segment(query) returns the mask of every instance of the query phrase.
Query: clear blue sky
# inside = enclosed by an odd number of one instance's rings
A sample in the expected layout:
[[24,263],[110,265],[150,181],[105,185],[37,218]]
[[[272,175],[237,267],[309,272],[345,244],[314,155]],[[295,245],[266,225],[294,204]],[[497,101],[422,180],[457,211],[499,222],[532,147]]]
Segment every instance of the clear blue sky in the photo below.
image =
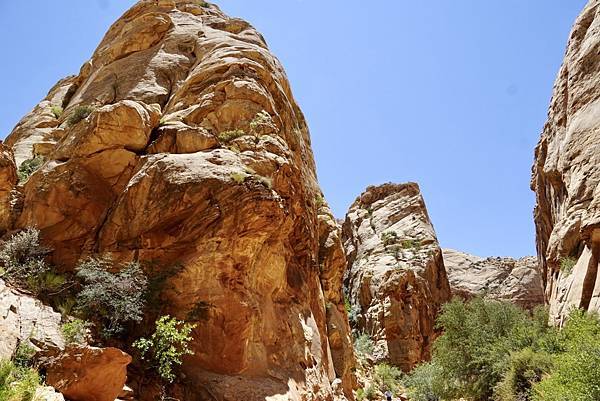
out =
[[[544,122],[554,80],[563,56],[570,26],[586,2],[582,0],[383,0],[377,1],[337,0],[317,1],[295,0],[222,0],[217,2],[227,13],[247,19],[263,33],[274,53],[280,58],[286,68],[294,93],[309,122],[321,186],[337,217],[342,217],[350,203],[371,183],[418,181],[442,245],[485,256],[496,255],[520,256],[534,253],[533,196],[529,188],[533,150]],[[0,0],[0,22],[6,35],[0,43],[0,81],[3,93],[0,121],[1,137],[6,136],[20,117],[30,110],[59,78],[76,72],[89,57],[107,29],[134,0],[67,0],[30,2]]]

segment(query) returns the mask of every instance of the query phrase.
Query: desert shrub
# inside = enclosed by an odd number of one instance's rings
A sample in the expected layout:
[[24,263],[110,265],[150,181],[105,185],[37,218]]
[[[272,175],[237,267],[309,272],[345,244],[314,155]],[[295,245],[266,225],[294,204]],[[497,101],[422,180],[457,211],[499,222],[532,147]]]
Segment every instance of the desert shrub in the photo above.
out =
[[532,386],[541,380],[544,374],[548,373],[551,369],[553,365],[552,357],[548,354],[544,352],[537,352],[528,347],[518,351],[513,352],[510,357],[509,368],[500,382],[499,382],[494,391],[494,399],[497,401],[524,401],[530,399],[531,391]]
[[64,111],[62,107],[57,105],[53,105],[51,108],[51,111],[55,118],[58,119],[62,116],[63,112]]
[[391,366],[385,363],[382,363],[375,366],[373,373],[373,379],[374,383],[381,392],[384,392],[388,390],[394,393],[398,391],[403,375],[402,371],[397,368],[398,367]]
[[363,358],[366,356],[372,355],[374,351],[375,346],[374,342],[370,336],[366,333],[361,333],[363,334],[358,335],[354,342],[354,349],[358,356]]
[[28,228],[14,234],[6,241],[0,245],[0,275],[10,281],[26,284],[27,280],[37,277],[47,272],[48,266],[44,259],[49,250],[40,244],[40,231],[34,228]]
[[363,389],[361,389],[357,390],[357,395],[356,397],[357,401],[362,401],[367,400],[371,401],[376,399],[377,396],[375,387],[371,385],[369,385]]
[[142,321],[143,311],[146,302],[145,297],[148,284],[147,278],[138,262],[129,262],[115,268],[113,261],[110,257],[90,257],[79,264],[76,270],[77,277],[83,282],[83,287],[77,298],[78,309],[85,313],[89,318],[96,318],[102,322],[104,336],[110,336],[122,332],[126,323]]
[[0,400],[5,401],[31,401],[35,395],[36,389],[40,386],[41,382],[39,374],[33,369],[16,366],[12,361],[0,361]]
[[19,167],[17,173],[18,178],[21,183],[26,181],[30,176],[42,166],[45,160],[42,156],[35,156],[34,158],[28,159],[22,162]]
[[443,384],[442,373],[440,367],[434,363],[431,362],[418,365],[403,381],[404,386],[407,388],[407,392],[411,401],[440,401],[441,397],[440,394],[443,393]]
[[89,116],[94,110],[93,106],[81,105],[76,107],[70,114],[67,120],[67,125],[70,127],[75,125]]
[[232,180],[237,184],[243,184],[248,176],[248,174],[241,172],[235,172],[230,174]]
[[381,239],[383,243],[386,247],[397,243],[399,239],[397,232],[389,231],[385,232],[381,235]]
[[219,141],[226,144],[242,136],[247,135],[244,131],[240,129],[235,129],[237,130],[230,130],[219,133],[218,137]]
[[13,359],[14,364],[18,367],[24,368],[32,366],[33,357],[37,351],[33,347],[28,340],[25,341],[21,341],[17,347]]
[[560,271],[568,275],[569,274],[571,273],[573,269],[577,262],[577,259],[576,259],[572,257],[564,257],[560,259]]
[[477,299],[467,302],[456,299],[444,305],[437,321],[437,327],[445,332],[434,343],[433,362],[439,367],[443,382],[447,384],[440,395],[444,398],[457,398],[464,397],[476,400],[486,400],[491,398],[493,390],[509,368],[510,353],[531,345],[537,340],[531,337],[537,330],[534,323],[522,309],[510,304],[496,301]]
[[421,244],[419,240],[409,239],[411,240],[406,240],[402,241],[401,246],[404,249],[419,249],[421,246]]
[[172,383],[176,377],[174,371],[175,365],[182,365],[182,357],[185,355],[192,355],[193,353],[189,348],[189,342],[193,339],[190,335],[196,325],[185,323],[167,315],[159,318],[156,322],[156,327],[155,331],[149,339],[141,338],[134,342],[133,346],[140,350],[143,360],[148,354],[162,379],[167,382]]
[[533,386],[532,399],[536,401],[594,401],[600,399],[600,321],[596,315],[587,314],[577,309],[570,314],[566,324],[560,334],[560,340],[564,347],[563,351],[554,356],[554,368],[550,375],[545,376],[542,381]]
[[270,114],[267,111],[263,110],[256,114],[249,124],[251,133],[257,138],[261,135],[266,134],[271,131],[276,130],[276,127]]
[[61,325],[61,332],[66,343],[68,344],[72,343],[81,344],[85,344],[87,341],[87,332],[92,323],[79,319],[73,319],[73,320],[66,322]]

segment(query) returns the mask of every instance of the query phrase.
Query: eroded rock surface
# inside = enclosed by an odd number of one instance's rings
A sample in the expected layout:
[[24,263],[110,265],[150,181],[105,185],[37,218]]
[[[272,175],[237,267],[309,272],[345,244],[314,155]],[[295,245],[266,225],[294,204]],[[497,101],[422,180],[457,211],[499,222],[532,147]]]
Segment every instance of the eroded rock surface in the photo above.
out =
[[0,359],[10,359],[16,351],[19,344],[24,343],[32,347],[46,346],[64,347],[64,342],[60,329],[61,315],[31,296],[20,292],[6,285],[0,278]]
[[493,257],[483,258],[450,249],[443,249],[444,262],[453,296],[459,296],[465,299],[469,299],[478,296],[510,302],[530,310],[536,306],[544,303],[544,294],[541,275],[538,268],[536,257],[526,257],[519,259]]
[[[110,252],[116,260],[138,260],[152,266],[151,273],[167,277],[160,296],[159,313],[198,323],[191,346],[196,354],[185,359],[181,381],[183,401],[209,396],[219,400],[263,400],[267,399],[328,400],[335,396],[340,377],[346,396],[351,397],[353,359],[339,281],[345,267],[340,241],[324,214],[318,217],[318,188],[308,129],[292,94],[282,66],[269,51],[263,37],[245,21],[227,17],[214,5],[192,0],[140,0],[111,27],[90,60],[83,65],[78,75],[60,81],[40,104],[20,122],[5,143],[14,153],[17,165],[37,156],[45,157],[45,164],[17,188],[16,204],[10,211],[14,229],[36,225],[46,244],[54,250],[50,260],[62,270],[72,270],[78,260],[91,254]],[[153,320],[149,316],[137,335],[145,335]],[[133,390],[144,400],[144,384]]]
[[570,36],[564,61],[555,84],[547,122],[536,150],[533,169],[532,188],[536,194],[535,220],[537,235],[537,246],[551,317],[558,324],[562,323],[570,308],[577,307],[592,311],[600,311],[600,277],[597,272],[600,253],[600,153],[597,146],[600,141],[600,58],[597,53],[600,46],[600,0],[590,0],[575,23]]
[[131,356],[116,348],[104,348],[76,345],[71,344],[65,349],[49,348],[45,350],[37,358],[41,368],[45,374],[45,382],[57,390],[68,399],[74,401],[114,401],[122,391],[127,378],[127,366],[132,360]]
[[369,187],[350,207],[343,226],[343,238],[349,266],[345,283],[348,296],[357,317],[354,326],[357,331],[367,333],[375,343],[375,356],[377,360],[387,360],[407,371],[429,357],[431,345],[436,335],[434,325],[439,306],[450,298],[450,289],[439,245],[418,186],[415,182],[401,185],[389,184]]

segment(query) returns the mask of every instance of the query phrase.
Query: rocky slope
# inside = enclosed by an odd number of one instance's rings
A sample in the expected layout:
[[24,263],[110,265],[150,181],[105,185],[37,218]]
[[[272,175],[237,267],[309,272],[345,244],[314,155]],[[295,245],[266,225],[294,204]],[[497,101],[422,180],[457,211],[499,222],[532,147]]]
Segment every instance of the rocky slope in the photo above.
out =
[[[263,37],[245,21],[225,16],[215,5],[189,0],[142,0],[125,13],[111,28],[79,74],[59,81],[42,102],[23,118],[5,141],[0,166],[0,222],[5,232],[35,225],[53,251],[51,261],[63,271],[70,271],[83,256],[110,253],[118,260],[138,260],[154,267],[150,272],[168,277],[160,298],[159,312],[198,323],[192,346],[195,355],[185,361],[179,382],[181,399],[240,400],[330,400],[343,389],[351,398],[353,356],[339,279],[345,268],[339,235],[326,206],[321,205],[308,129],[303,116],[295,102],[281,64],[269,51]],[[44,164],[26,180],[16,184],[15,169],[43,156]],[[146,383],[134,380],[141,400],[153,397]]]
[[507,301],[529,309],[544,303],[544,294],[541,275],[538,268],[537,259],[533,257],[527,257],[516,260],[511,258],[483,258],[450,249],[442,249],[444,262],[453,296],[458,296],[467,299],[477,296],[484,296],[488,298]]
[[417,183],[401,184],[388,184],[369,187],[360,195],[349,209],[343,227],[343,238],[348,261],[348,270],[345,280],[346,290],[355,316],[354,327],[358,333],[367,333],[375,343],[374,359],[388,361],[407,371],[429,356],[431,345],[435,337],[434,322],[440,305],[450,298],[450,289],[440,248]]
[[596,311],[600,311],[600,281],[598,273],[598,264],[600,253],[600,154],[597,149],[600,138],[600,60],[597,53],[600,46],[600,0],[590,0],[576,22],[571,33],[564,62],[561,68],[556,81],[547,121],[535,153],[532,182],[532,188],[536,194],[535,220],[537,233],[537,248],[552,319],[560,324],[572,306]]

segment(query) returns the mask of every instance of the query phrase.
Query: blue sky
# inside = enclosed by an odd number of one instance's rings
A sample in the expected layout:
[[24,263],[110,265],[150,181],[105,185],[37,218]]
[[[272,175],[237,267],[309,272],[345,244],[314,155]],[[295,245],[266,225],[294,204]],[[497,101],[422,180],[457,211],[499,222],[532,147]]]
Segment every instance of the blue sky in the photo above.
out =
[[[582,0],[433,0],[426,1],[386,0],[368,2],[353,0],[308,1],[304,0],[222,0],[217,2],[225,12],[248,20],[263,33],[273,51],[284,64],[297,99],[309,122],[321,186],[336,215],[342,218],[351,202],[371,183],[416,181],[420,184],[441,245],[484,256],[493,255],[520,256],[534,253],[533,194],[529,188],[533,151],[546,117],[553,82],[563,57],[570,26],[586,2]],[[0,135],[6,136],[19,119],[30,110],[59,78],[78,72],[82,63],[89,58],[106,30],[134,1],[130,0],[69,0],[30,2],[0,0],[0,22],[6,34],[0,45],[0,81],[4,94],[0,115]]]

